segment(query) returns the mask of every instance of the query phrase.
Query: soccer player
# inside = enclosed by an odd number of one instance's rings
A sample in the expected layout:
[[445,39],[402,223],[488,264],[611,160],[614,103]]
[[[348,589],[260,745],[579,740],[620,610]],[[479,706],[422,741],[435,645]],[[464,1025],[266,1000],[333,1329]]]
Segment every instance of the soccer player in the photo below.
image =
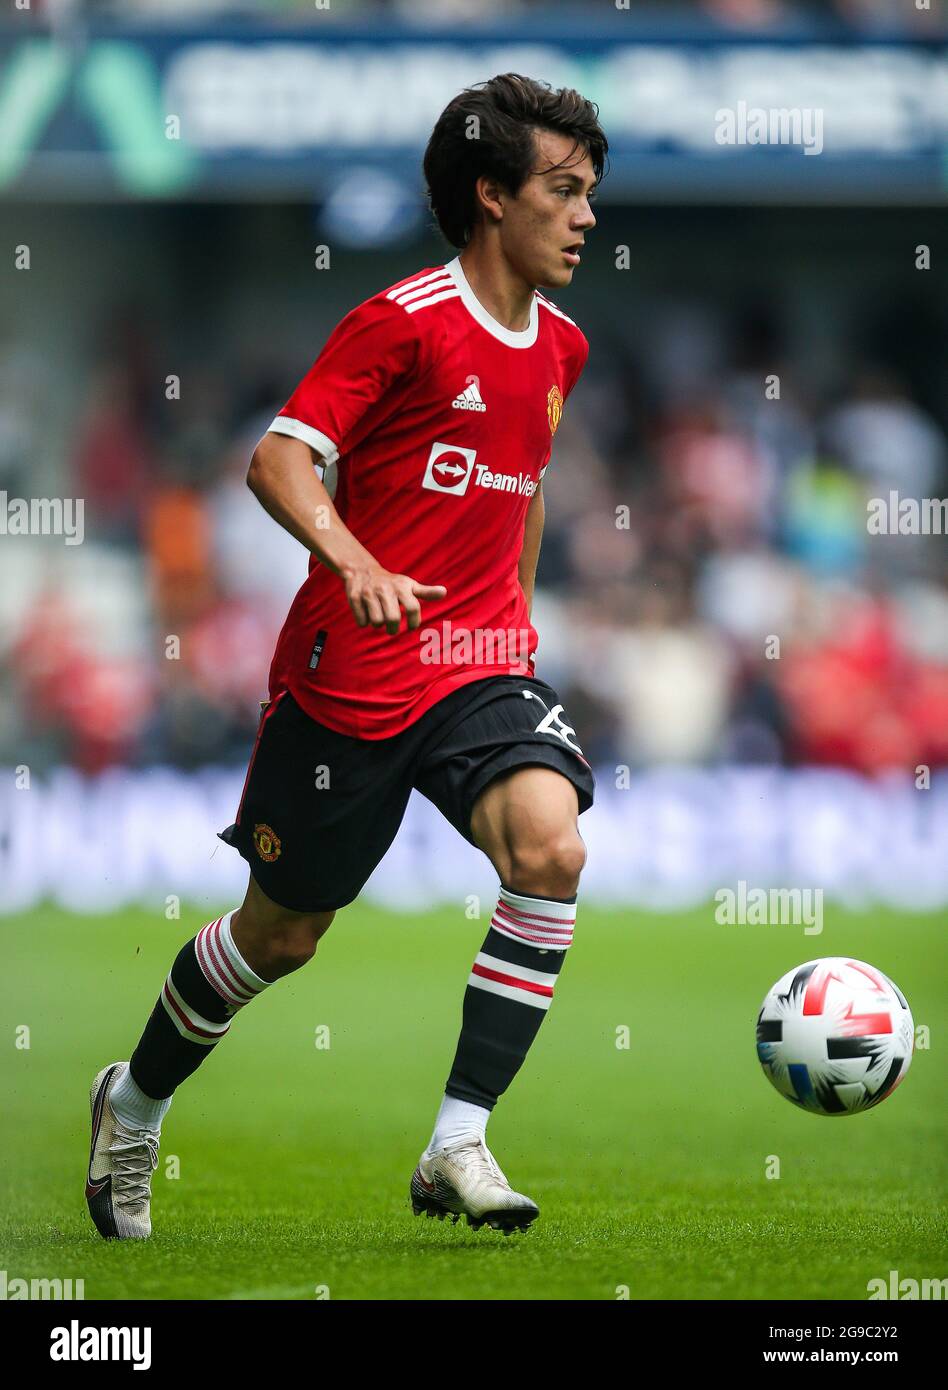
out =
[[460,254],[377,293],[346,315],[254,451],[247,482],[259,501],[310,553],[310,568],[279,637],[259,728],[235,822],[220,836],[248,861],[251,879],[242,905],[204,927],[179,951],[131,1060],[103,1068],[92,1086],[92,1139],[86,1191],[91,1217],[104,1237],[143,1238],[150,1234],[150,1180],[158,1159],[159,1129],[176,1087],[196,1070],[228,1031],[236,1012],[311,957],[338,910],[354,901],[398,831],[413,787],[430,799],[461,834],[488,856],[500,879],[498,903],[464,991],[460,1037],[433,1133],[410,1182],[413,1211],[505,1231],[526,1228],[539,1214],[535,1202],[511,1187],[484,1141],[490,1111],[517,1074],[544,1017],[573,934],[579,878],[586,856],[577,821],[594,799],[592,773],[556,692],[535,674],[536,632],[529,617],[544,514],[541,484],[562,410],[585,365],[589,344],[573,321],[537,289],[569,286],[594,217],[589,201],[602,175],[608,145],[593,105],[577,93],[508,73],[460,93],[438,118],[423,161],[431,206],[442,232]]

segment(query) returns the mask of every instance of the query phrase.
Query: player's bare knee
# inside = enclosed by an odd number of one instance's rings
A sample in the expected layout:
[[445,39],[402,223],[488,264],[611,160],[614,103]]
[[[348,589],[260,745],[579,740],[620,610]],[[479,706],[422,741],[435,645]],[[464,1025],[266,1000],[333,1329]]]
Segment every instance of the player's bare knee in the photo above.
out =
[[293,922],[283,925],[271,934],[261,946],[260,955],[266,961],[265,976],[274,979],[292,972],[300,968],[311,960],[316,951],[318,943],[330,924],[334,913],[304,915]]
[[545,846],[547,858],[547,868],[551,882],[557,886],[549,891],[549,896],[570,897],[578,892],[580,878],[586,859],[586,849],[584,843],[575,828],[563,832],[549,841]]
[[305,914],[287,912],[268,902],[264,908],[258,899],[249,899],[235,916],[233,930],[235,940],[249,966],[265,980],[272,981],[299,968],[312,958],[319,940],[333,920],[334,912]]
[[515,891],[528,895],[532,893],[552,897],[571,897],[577,893],[580,876],[586,860],[586,848],[575,827],[547,834],[537,839],[519,840],[508,847],[508,869],[503,881]]

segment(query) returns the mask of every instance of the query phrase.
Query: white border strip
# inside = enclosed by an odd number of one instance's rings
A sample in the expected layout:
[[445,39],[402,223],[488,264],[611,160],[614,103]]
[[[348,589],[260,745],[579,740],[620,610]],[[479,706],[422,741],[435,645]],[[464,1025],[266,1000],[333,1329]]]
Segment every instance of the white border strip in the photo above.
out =
[[327,467],[339,458],[338,446],[326,435],[317,429],[293,418],[278,415],[268,428],[268,432],[272,432],[300,439],[321,455],[324,463]]
[[444,266],[452,277],[465,307],[471,315],[487,332],[506,345],[515,348],[528,348],[534,345],[538,332],[539,317],[536,292],[531,302],[529,326],[523,331],[513,331],[500,324],[484,307],[477,298],[467,280],[460,262],[459,256]]

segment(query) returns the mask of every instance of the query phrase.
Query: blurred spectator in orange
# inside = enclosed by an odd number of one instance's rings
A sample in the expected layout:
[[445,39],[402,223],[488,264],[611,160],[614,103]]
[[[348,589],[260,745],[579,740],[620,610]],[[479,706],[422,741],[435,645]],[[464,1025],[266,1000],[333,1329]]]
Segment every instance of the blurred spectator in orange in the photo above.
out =
[[194,489],[172,483],[163,485],[154,492],[148,507],[144,533],[145,548],[150,564],[158,621],[171,632],[203,612],[211,600],[215,588],[212,569],[211,525],[205,498]]

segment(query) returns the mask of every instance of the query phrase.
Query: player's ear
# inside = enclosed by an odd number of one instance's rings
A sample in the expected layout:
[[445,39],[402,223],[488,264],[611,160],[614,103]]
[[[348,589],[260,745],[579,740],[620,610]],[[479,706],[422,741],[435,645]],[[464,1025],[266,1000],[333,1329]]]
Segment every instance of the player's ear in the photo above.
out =
[[477,205],[489,223],[499,223],[503,217],[503,197],[504,191],[497,180],[483,174],[475,182],[475,197]]

